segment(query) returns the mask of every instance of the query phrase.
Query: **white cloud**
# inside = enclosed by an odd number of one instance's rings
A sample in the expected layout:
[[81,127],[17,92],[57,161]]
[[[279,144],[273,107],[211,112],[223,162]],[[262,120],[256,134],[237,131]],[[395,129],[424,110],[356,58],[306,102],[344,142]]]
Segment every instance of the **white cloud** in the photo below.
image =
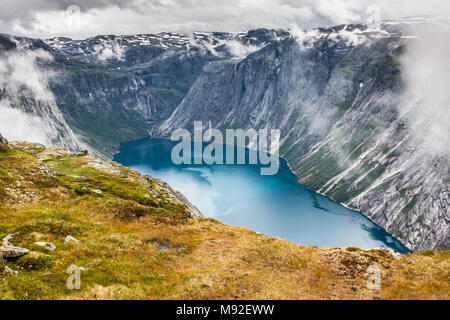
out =
[[420,38],[410,41],[406,53],[401,60],[403,70],[402,74],[406,87],[405,93],[401,98],[400,110],[406,117],[408,127],[417,143],[421,145],[427,153],[441,155],[445,154],[450,156],[450,93],[449,89],[450,79],[450,45],[447,41],[450,37],[450,29],[445,30],[441,28],[430,30],[421,28],[414,31]]
[[[420,0],[412,2],[408,0],[393,1],[389,0],[230,0],[226,1],[214,0],[100,0],[96,1],[76,0],[41,0],[31,1],[18,0],[4,7],[0,13],[0,26],[3,32],[34,37],[45,38],[57,36],[67,36],[77,39],[103,34],[122,34],[155,33],[163,31],[179,31],[183,32],[200,31],[243,31],[260,27],[273,28],[287,28],[294,23],[304,29],[320,26],[328,26],[344,23],[365,22],[368,16],[366,10],[368,6],[375,5],[380,7],[382,19],[401,18],[405,16],[450,13],[450,2],[439,0]],[[68,5],[80,5],[81,13],[71,10],[67,11]]]
[[51,140],[52,133],[47,128],[47,124],[40,118],[25,113],[20,110],[11,108],[2,102],[0,102],[0,123],[1,125],[0,130],[2,135],[11,141],[27,141],[39,143],[48,146],[52,144],[52,138]]
[[38,58],[44,60],[50,59],[49,53],[42,50],[30,51],[32,50],[20,50],[20,52],[14,52],[4,56],[0,57],[0,90],[4,91],[7,95],[0,103],[0,132],[9,140],[29,141],[41,143],[45,145],[50,145],[52,141],[50,130],[44,120],[36,115],[30,114],[16,108],[12,108],[12,105],[21,105],[20,97],[24,95],[33,99],[43,101],[47,101],[53,97],[46,86],[47,81],[45,73],[40,70],[36,62]]
[[226,45],[232,55],[237,58],[242,58],[246,57],[250,54],[260,49],[258,46],[249,45],[247,46],[243,45],[241,42],[233,40],[229,40],[231,41],[226,41],[225,45]]
[[112,59],[122,60],[123,58],[124,50],[119,44],[117,41],[103,41],[102,39],[101,44],[99,44],[94,46],[93,48],[99,59],[103,61],[107,60]]
[[336,40],[341,39],[349,46],[357,46],[363,44],[368,41],[367,37],[361,33],[361,30],[357,29],[352,30],[354,31],[348,31],[346,26],[343,29],[336,33],[333,33],[330,37],[331,39],[335,39]]
[[38,62],[51,59],[50,54],[43,50],[31,50],[25,41],[17,42],[18,49],[10,52],[6,55],[0,55],[0,90],[1,94],[0,109],[0,131],[7,139],[38,142],[48,146],[55,144],[69,148],[76,149],[78,143],[71,130],[68,126],[56,104],[55,99],[48,85],[48,74]]
[[295,24],[290,25],[290,31],[294,38],[297,42],[300,48],[300,49],[304,50],[312,47],[317,39],[320,37],[320,32],[316,29],[305,31]]
[[47,82],[46,75],[41,71],[36,63],[36,59],[47,60],[52,59],[49,53],[43,50],[37,50],[33,51],[29,50],[24,50],[23,52],[10,54],[0,58],[0,88],[5,88],[10,95],[18,96],[20,91],[25,88],[36,97],[42,100],[47,100],[51,98],[51,94],[44,84]]

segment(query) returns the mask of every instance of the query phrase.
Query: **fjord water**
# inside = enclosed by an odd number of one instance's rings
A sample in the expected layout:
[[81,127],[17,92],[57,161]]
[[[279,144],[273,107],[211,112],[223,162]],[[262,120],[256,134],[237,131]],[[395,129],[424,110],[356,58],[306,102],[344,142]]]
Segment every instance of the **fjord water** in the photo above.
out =
[[360,213],[348,209],[337,203],[298,184],[296,176],[291,172],[284,160],[280,158],[280,169],[277,175],[269,176],[260,176],[260,165],[174,165],[171,160],[171,151],[175,143],[169,140],[149,138],[122,144],[119,153],[115,155],[114,160],[145,174],[164,180],[173,188],[181,192],[207,217],[211,217],[232,225],[243,226],[271,237],[279,237],[298,244],[325,247],[359,247],[364,249],[381,248],[388,248],[401,252],[408,251],[398,240]]

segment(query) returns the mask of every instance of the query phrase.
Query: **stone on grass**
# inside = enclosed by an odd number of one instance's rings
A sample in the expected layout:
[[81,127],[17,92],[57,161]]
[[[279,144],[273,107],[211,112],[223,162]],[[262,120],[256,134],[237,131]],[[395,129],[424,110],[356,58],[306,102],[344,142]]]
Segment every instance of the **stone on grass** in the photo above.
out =
[[14,275],[18,275],[18,271],[13,270],[7,266],[5,266],[5,273],[11,274]]
[[56,247],[53,243],[45,242],[35,242],[36,245],[43,247],[51,251],[53,251],[57,248]]
[[76,244],[80,244],[81,242],[81,241],[77,239],[70,235],[66,236],[64,243],[65,241],[65,243],[72,242]]
[[9,241],[17,234],[15,233],[11,234],[9,234],[2,239],[4,247],[5,246],[12,246],[12,245]]
[[0,257],[5,258],[17,258],[25,255],[29,253],[29,250],[25,248],[15,247],[16,246],[6,245],[8,246],[2,245],[4,246],[0,246]]

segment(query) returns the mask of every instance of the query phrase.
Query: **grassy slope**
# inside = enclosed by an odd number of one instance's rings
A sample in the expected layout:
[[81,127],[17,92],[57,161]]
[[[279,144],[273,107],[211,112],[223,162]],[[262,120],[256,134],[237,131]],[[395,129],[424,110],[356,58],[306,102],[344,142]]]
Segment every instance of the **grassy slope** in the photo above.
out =
[[[0,299],[9,299],[242,299],[265,298],[282,299],[386,299],[450,299],[450,251],[417,253],[407,255],[398,260],[383,250],[364,251],[356,248],[332,249],[298,246],[279,239],[273,239],[243,228],[229,226],[212,219],[192,219],[183,206],[172,201],[156,185],[149,191],[136,172],[117,165],[100,161],[90,156],[69,154],[56,150],[45,151],[37,145],[24,145],[12,147],[0,146],[0,237],[17,232],[11,241],[14,245],[29,248],[30,254],[15,260],[0,261]],[[372,263],[382,267],[381,290],[367,290],[365,270]],[[70,291],[66,287],[66,268],[73,264],[86,269],[81,273],[81,290]],[[44,174],[39,169],[42,162],[38,157],[57,173],[56,179]],[[50,241],[58,247],[52,252],[35,245],[34,241]],[[69,234],[83,241],[80,245],[64,243],[64,237]],[[16,276],[4,273],[4,264],[20,273]],[[100,195],[91,190],[103,190]]]

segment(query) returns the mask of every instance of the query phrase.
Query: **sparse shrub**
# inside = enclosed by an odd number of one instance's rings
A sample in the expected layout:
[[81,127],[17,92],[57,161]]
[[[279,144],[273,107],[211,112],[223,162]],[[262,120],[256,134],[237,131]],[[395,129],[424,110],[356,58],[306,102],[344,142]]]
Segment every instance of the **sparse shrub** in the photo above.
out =
[[402,213],[408,213],[415,205],[417,201],[417,196],[414,196],[405,206],[402,210]]
[[119,201],[109,202],[109,206],[111,206],[112,211],[115,217],[122,219],[129,219],[143,217],[143,216],[150,215],[154,213],[154,209],[140,204],[130,200],[123,200]]
[[430,256],[434,256],[435,252],[431,250],[426,250],[422,252],[421,251],[421,255]]
[[17,267],[22,268],[25,270],[40,270],[48,268],[51,268],[54,264],[54,260],[48,255],[41,253],[31,252],[31,253],[22,257],[18,259],[16,263]]

